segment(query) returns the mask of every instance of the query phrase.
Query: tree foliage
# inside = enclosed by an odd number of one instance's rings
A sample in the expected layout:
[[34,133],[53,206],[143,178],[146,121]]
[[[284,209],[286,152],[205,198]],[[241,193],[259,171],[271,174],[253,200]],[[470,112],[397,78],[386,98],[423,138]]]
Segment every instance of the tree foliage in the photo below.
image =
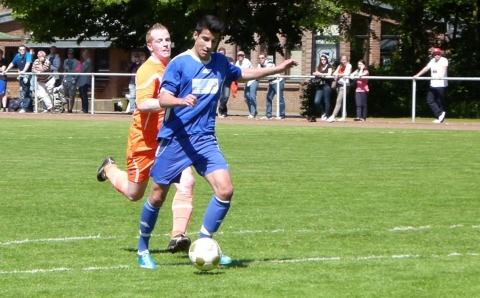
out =
[[[197,21],[204,15],[213,14],[222,19],[226,25],[225,35],[229,37],[227,43],[235,43],[245,49],[251,49],[259,43],[265,43],[282,53],[282,44],[287,49],[292,49],[300,45],[304,30],[316,31],[328,26],[348,7],[358,6],[358,1],[350,0],[304,0],[295,2],[290,0],[127,0],[79,0],[75,1],[59,0],[38,0],[34,1],[16,0],[0,0],[3,5],[14,10],[14,17],[23,25],[27,32],[32,32],[32,40],[40,42],[52,42],[56,39],[76,38],[78,42],[94,37],[102,37],[113,42],[111,46],[127,49],[139,47],[145,45],[144,36],[149,27],[158,21],[167,26],[177,47],[183,48],[191,45],[191,37]],[[285,44],[280,43],[279,36],[287,38]],[[255,33],[260,37],[258,41],[254,39]]]

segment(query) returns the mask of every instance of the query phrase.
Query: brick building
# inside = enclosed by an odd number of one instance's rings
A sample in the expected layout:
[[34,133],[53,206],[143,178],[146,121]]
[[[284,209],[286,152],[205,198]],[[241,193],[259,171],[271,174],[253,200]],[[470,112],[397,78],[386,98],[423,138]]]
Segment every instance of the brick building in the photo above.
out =
[[[258,64],[258,54],[263,52],[276,63],[280,63],[286,58],[293,58],[299,60],[300,66],[291,69],[287,75],[310,75],[318,63],[319,56],[324,54],[330,57],[330,61],[335,64],[342,55],[350,56],[354,66],[359,59],[363,59],[369,64],[387,64],[392,51],[398,42],[398,38],[389,34],[388,30],[394,22],[367,15],[358,14],[351,16],[346,16],[351,25],[353,36],[353,42],[342,42],[338,32],[338,25],[333,25],[322,35],[306,31],[302,39],[302,47],[286,53],[285,57],[271,50],[265,45],[258,45],[254,51],[247,51],[234,45],[226,44],[222,41],[219,46],[226,47],[227,55],[235,59],[238,51],[243,50],[254,66]],[[110,47],[110,43],[98,39],[84,42],[78,46],[75,40],[62,40],[55,43],[62,61],[66,58],[67,49],[72,47],[75,51],[75,57],[79,60],[81,49],[88,48],[95,72],[106,73],[125,73],[125,67],[131,59],[134,52],[144,52],[144,50],[133,50],[128,52]],[[24,44],[35,49],[49,52],[50,44],[36,44],[29,41],[27,36],[19,23],[12,19],[10,10],[0,7],[0,48],[4,50],[6,61],[11,61],[17,52],[19,45]],[[113,111],[113,102],[124,97],[128,90],[128,77],[114,76],[96,76],[95,86],[96,111],[105,110]],[[305,79],[287,79],[285,86],[285,95],[287,114],[298,114],[300,110],[300,85]],[[230,110],[248,111],[243,98],[243,84],[239,84],[239,90],[237,98],[230,98],[228,106]],[[268,85],[266,80],[261,80],[257,95],[258,109],[261,116],[265,108],[265,98]],[[14,77],[10,75],[8,85],[12,97],[18,96],[18,83]]]

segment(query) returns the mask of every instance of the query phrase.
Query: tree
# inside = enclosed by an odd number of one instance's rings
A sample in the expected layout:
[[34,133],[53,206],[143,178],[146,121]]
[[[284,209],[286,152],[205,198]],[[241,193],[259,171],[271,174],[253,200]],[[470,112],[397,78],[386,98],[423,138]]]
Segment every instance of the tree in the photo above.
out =
[[[113,42],[112,46],[125,49],[136,48],[145,45],[144,34],[154,22],[160,22],[168,27],[177,47],[184,48],[191,46],[191,37],[197,21],[202,16],[208,14],[216,15],[226,23],[225,36],[229,36],[226,43],[235,43],[245,49],[252,49],[259,43],[265,43],[279,52],[283,51],[279,36],[287,38],[284,47],[288,50],[300,45],[305,30],[317,31],[329,26],[347,7],[358,7],[358,0],[304,0],[296,2],[289,0],[207,0],[202,1],[186,0],[81,0],[74,1],[44,0],[29,1],[21,0],[0,0],[0,3],[14,11],[14,16],[24,27],[26,31],[32,33],[32,40],[39,42],[53,42],[57,39],[76,38],[78,43],[93,37],[102,37]],[[255,32],[260,36],[259,42],[254,39]]]

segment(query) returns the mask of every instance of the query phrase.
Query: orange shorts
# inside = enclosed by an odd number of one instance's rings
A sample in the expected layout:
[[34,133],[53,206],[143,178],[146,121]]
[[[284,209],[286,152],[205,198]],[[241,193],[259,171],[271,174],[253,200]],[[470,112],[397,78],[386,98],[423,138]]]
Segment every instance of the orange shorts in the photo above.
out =
[[159,143],[156,140],[156,134],[151,136],[147,139],[144,137],[148,135],[148,132],[142,132],[131,130],[129,134],[127,149],[127,173],[129,181],[137,183],[148,181],[151,168],[155,158],[155,154]]

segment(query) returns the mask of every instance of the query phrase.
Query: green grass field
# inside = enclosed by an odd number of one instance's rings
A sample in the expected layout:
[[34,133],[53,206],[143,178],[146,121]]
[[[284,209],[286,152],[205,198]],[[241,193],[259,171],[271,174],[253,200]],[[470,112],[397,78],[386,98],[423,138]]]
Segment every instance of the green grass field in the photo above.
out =
[[[108,182],[98,183],[94,174],[105,156],[113,155],[123,169],[128,123],[111,121],[77,121],[1,119],[0,180],[0,297],[480,297],[480,131],[460,131],[233,125],[219,125],[216,130],[220,145],[230,165],[235,188],[232,208],[216,237],[224,252],[234,259],[233,265],[202,274],[191,265],[186,254],[170,254],[165,251],[171,227],[171,194],[161,213],[151,244],[153,257],[159,266],[155,271],[138,267],[136,251],[139,216],[144,200],[133,204],[115,191]],[[207,183],[199,176],[195,190],[195,211],[188,231],[191,238],[196,239],[204,211],[212,193]]]

